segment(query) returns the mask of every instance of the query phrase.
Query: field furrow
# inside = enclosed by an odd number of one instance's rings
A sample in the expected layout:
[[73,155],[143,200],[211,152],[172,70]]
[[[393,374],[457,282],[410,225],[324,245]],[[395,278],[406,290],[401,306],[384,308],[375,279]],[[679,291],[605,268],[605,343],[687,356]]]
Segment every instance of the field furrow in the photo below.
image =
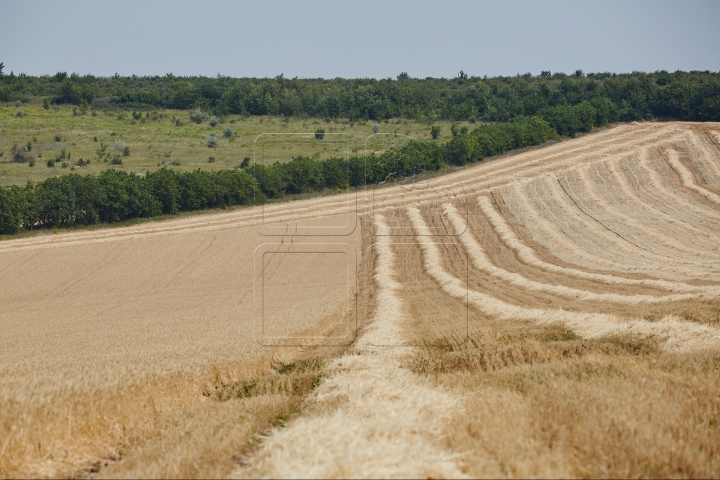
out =
[[690,285],[681,283],[655,279],[637,279],[603,273],[599,273],[561,266],[538,257],[536,251],[526,245],[514,232],[503,217],[495,208],[488,197],[480,196],[476,200],[482,212],[489,220],[507,245],[514,250],[523,261],[534,266],[560,274],[589,280],[593,280],[613,285],[645,285],[659,288],[675,292],[699,292],[704,291],[713,292],[707,287]]
[[[469,253],[470,258],[477,268],[484,273],[498,278],[517,288],[540,291],[550,293],[571,299],[618,303],[633,305],[640,303],[685,300],[698,297],[698,294],[675,294],[656,296],[636,294],[632,295],[626,295],[615,293],[600,293],[547,283],[538,282],[517,273],[508,271],[498,267],[491,262],[480,243],[470,234],[460,235],[459,239]],[[456,231],[463,231],[466,227],[465,222],[452,205],[448,204],[446,208],[446,213]],[[720,286],[713,293],[704,295],[713,298],[720,296]]]
[[[406,343],[402,331],[403,323],[407,321],[403,312],[403,284],[396,279],[400,265],[392,241],[374,244],[376,265],[373,277],[376,286],[372,319],[351,353],[336,360],[327,370],[328,377],[307,402],[306,407],[309,411],[287,428],[278,430],[270,436],[248,464],[233,471],[231,478],[263,477],[290,478],[303,471],[303,476],[315,478],[360,477],[366,478],[439,477],[465,478],[451,452],[444,448],[438,437],[454,410],[463,408],[458,399],[442,389],[433,388],[400,366],[399,359],[408,352],[394,346]],[[384,217],[377,215],[374,219],[376,234],[387,235],[390,230]]]
[[[714,123],[643,122],[619,125],[438,174],[433,173],[338,194],[158,220],[126,226],[37,234],[0,243],[0,477],[336,477],[707,477],[718,471],[720,312],[720,127]],[[316,236],[295,235],[304,224],[318,229]],[[331,229],[347,221],[349,236]]]
[[[674,231],[686,231],[693,234],[682,237],[682,240],[696,248],[700,248],[702,253],[705,253],[720,241],[720,237],[716,233],[715,226],[709,225],[703,228],[707,223],[703,218],[699,218],[685,208],[681,209],[678,201],[674,197],[672,202],[668,201],[667,195],[660,195],[660,187],[655,184],[646,171],[640,169],[638,157],[634,156],[621,159],[616,162],[607,162],[608,169],[625,193],[629,198],[638,197],[637,205],[651,216],[657,215],[663,219],[665,225],[672,226]],[[642,150],[638,155],[648,155],[647,150]]]
[[481,292],[465,289],[461,281],[447,272],[443,267],[437,247],[428,238],[429,230],[417,208],[409,207],[408,216],[414,227],[423,253],[424,267],[446,293],[457,298],[468,298],[472,305],[483,313],[503,320],[518,319],[550,324],[555,323],[562,323],[584,337],[591,338],[625,334],[638,334],[663,338],[665,348],[673,350],[688,351],[720,348],[720,330],[692,322],[682,321],[676,317],[668,316],[654,323],[639,319],[625,322],[614,316],[600,313],[588,314],[561,310],[519,307],[507,303]]

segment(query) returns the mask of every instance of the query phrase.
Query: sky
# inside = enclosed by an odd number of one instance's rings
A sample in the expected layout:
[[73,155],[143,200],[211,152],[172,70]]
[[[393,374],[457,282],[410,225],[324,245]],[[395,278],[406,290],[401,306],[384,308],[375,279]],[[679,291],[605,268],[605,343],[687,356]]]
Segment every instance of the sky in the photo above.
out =
[[592,1],[456,1],[440,0],[343,2],[307,0],[285,1],[128,1],[118,2],[87,0],[68,1],[0,0],[0,62],[5,63],[5,73],[54,74],[59,71],[100,76],[123,75],[189,75],[246,77],[355,78],[394,78],[403,71],[414,77],[455,77],[461,70],[472,76],[502,76],[543,72],[611,72],[697,70],[720,71],[720,1],[614,0]]

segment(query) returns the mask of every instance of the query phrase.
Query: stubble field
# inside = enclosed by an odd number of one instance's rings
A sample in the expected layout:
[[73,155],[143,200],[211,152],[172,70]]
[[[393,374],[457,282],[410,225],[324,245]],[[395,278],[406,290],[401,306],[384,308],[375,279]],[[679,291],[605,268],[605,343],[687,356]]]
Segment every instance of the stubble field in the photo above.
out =
[[[499,477],[718,477],[720,462],[720,124],[644,123],[620,126],[470,167],[442,177],[356,193],[264,206],[264,222],[296,221],[271,238],[258,233],[258,209],[251,208],[112,229],[35,236],[0,243],[0,476],[287,477]],[[291,234],[303,221],[330,235],[357,200],[357,228],[348,236],[300,236]]]

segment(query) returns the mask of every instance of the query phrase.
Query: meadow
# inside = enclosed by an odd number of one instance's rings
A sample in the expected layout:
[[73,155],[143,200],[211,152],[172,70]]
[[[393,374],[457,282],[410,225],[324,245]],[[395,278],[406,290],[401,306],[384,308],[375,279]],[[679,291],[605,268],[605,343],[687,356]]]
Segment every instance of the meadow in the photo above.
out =
[[[218,117],[218,125],[210,126],[211,114],[199,124],[190,119],[193,110],[168,110],[136,111],[116,110],[88,111],[82,115],[74,106],[52,106],[47,110],[37,103],[0,105],[0,186],[16,185],[24,186],[28,180],[38,182],[64,173],[97,174],[109,167],[142,174],[165,166],[181,172],[196,170],[220,170],[240,166],[245,158],[267,164],[276,161],[288,161],[294,156],[325,158],[332,156],[346,157],[365,154],[366,145],[378,154],[393,146],[405,136],[426,140],[431,140],[429,122],[401,119],[350,122],[346,119],[327,119],[287,117],[226,115]],[[13,146],[28,146],[32,146],[27,154],[36,158],[34,166],[13,161]],[[452,138],[449,121],[436,121],[432,124],[440,127],[439,143]],[[213,131],[218,139],[217,147],[209,148],[206,141]],[[116,149],[119,140],[129,148],[129,156]],[[323,129],[326,135],[321,141],[315,140],[315,131]],[[104,155],[97,155],[103,143],[108,145]],[[47,166],[47,160],[59,159],[52,168]],[[233,136],[225,137],[222,133],[230,127]],[[78,166],[80,159],[90,161],[88,165]],[[116,166],[111,163],[117,157],[122,163]],[[377,135],[366,142],[376,131],[384,135]],[[265,133],[257,145],[256,138]],[[459,127],[470,123],[457,122]]]

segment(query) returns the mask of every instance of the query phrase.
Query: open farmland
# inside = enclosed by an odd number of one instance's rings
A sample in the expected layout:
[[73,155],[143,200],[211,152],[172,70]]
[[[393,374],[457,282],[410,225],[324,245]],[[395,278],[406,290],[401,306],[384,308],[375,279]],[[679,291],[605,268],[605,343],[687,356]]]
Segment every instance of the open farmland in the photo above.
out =
[[[119,228],[27,237],[0,243],[0,471],[2,476],[312,477],[382,476],[467,477],[532,476],[717,477],[720,461],[720,124],[632,123],[469,167],[448,175],[358,192],[358,227],[348,236],[295,237],[294,222],[273,237],[258,234],[260,207]],[[343,222],[356,193],[262,206],[263,222],[304,221],[326,235]],[[259,284],[268,293],[261,335],[254,323]],[[266,242],[276,244],[260,255],[254,249]],[[262,346],[270,338],[285,346]],[[310,243],[347,246],[310,247]]]

